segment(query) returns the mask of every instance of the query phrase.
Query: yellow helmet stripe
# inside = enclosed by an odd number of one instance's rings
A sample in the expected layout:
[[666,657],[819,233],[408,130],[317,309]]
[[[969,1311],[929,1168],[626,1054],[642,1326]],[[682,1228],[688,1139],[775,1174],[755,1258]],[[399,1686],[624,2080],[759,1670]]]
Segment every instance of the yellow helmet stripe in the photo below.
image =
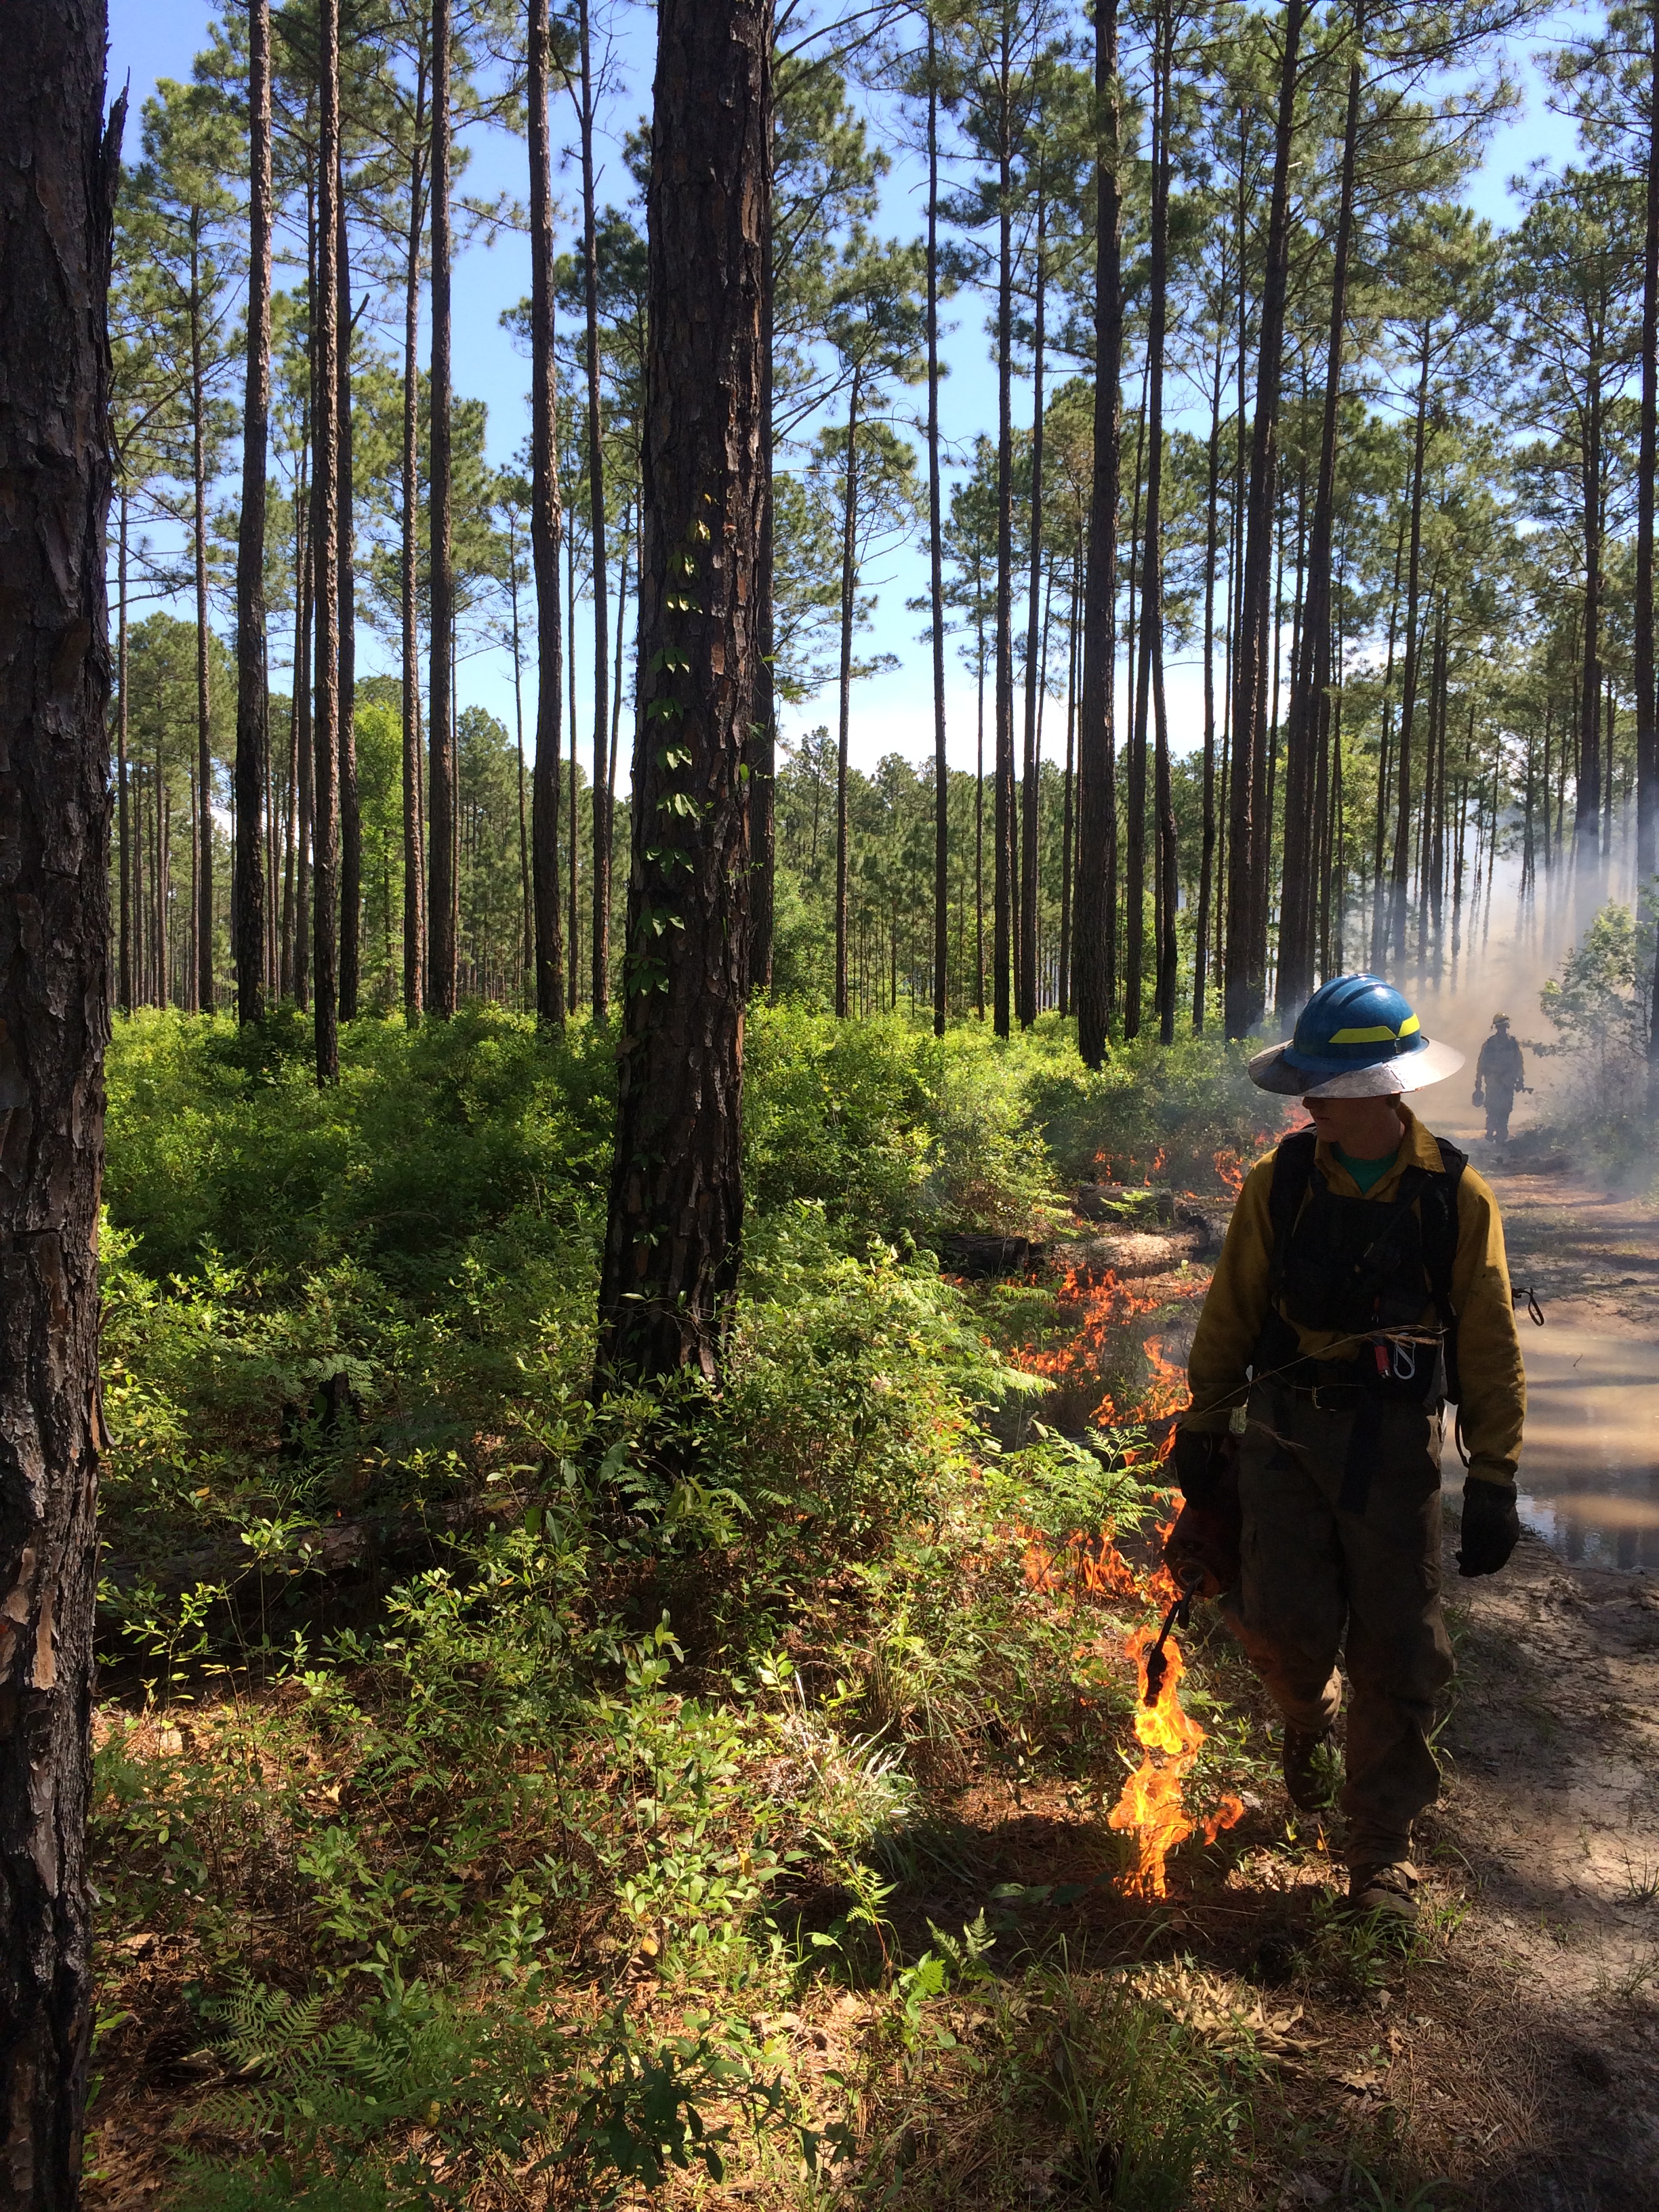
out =
[[1418,1032],[1420,1027],[1419,1018],[1413,1014],[1407,1017],[1397,1031],[1383,1024],[1365,1028],[1348,1028],[1334,1032],[1329,1042],[1334,1044],[1351,1044],[1394,1042]]

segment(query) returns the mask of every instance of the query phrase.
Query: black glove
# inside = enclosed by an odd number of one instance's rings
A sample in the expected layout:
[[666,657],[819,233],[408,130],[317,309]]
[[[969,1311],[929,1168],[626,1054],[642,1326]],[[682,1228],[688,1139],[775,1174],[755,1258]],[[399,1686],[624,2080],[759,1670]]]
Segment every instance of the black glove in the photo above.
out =
[[1472,1578],[1497,1572],[1509,1561],[1521,1534],[1516,1485],[1472,1477],[1466,1480],[1462,1504],[1462,1544],[1456,1554],[1461,1577]]
[[1176,1429],[1170,1462],[1176,1481],[1185,1499],[1193,1504],[1202,1504],[1210,1498],[1221,1477],[1226,1456],[1224,1449],[1231,1440],[1226,1432],[1210,1432],[1182,1426]]

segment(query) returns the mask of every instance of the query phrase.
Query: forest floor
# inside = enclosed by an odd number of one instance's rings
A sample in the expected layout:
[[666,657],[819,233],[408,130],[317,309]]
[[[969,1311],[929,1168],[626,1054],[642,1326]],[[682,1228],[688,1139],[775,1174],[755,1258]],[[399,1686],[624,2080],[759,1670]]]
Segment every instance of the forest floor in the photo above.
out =
[[[556,1498],[499,1448],[488,1458],[465,1599],[441,1576],[394,1589],[395,1640],[376,1647],[362,1601],[338,1657],[202,1673],[166,1695],[113,1668],[100,1717],[100,2033],[85,2201],[92,2212],[276,2212],[677,2203],[819,2212],[832,2205],[1185,2212],[1646,2212],[1659,2191],[1659,1535],[1630,1567],[1574,1562],[1530,1534],[1503,1576],[1460,1582],[1450,1491],[1445,1587],[1461,1670],[1439,1743],[1447,1788],[1419,1844],[1428,1910],[1407,1944],[1340,1912],[1340,1836],[1286,1817],[1272,1712],[1210,1607],[1186,1638],[1186,1712],[1208,1735],[1185,1780],[1194,1826],[1235,1796],[1234,1824],[1171,1850],[1166,1893],[1135,1888],[1133,1840],[1107,1819],[1133,1765],[1134,1641],[1158,1615],[1149,1493],[1056,1439],[1022,1450],[1030,1413],[999,1416],[1003,1449],[951,1444],[945,1399],[920,1398],[911,1426],[876,1432],[950,1465],[928,1506],[876,1552],[828,1554],[727,1654],[695,1562],[674,1580],[581,1534],[593,1595],[550,1621],[543,1594],[582,1586]],[[1606,1344],[1630,1347],[1587,1397],[1586,1440],[1623,1423],[1625,1460],[1647,1443],[1610,1374],[1659,1375],[1659,1210],[1607,1191],[1547,1143],[1520,1139],[1488,1171],[1504,1206],[1515,1281],[1537,1291],[1559,1368]],[[1058,1385],[1035,1410],[1061,1430],[1170,1409],[1206,1269],[1199,1262],[1103,1290],[1079,1260],[1100,1225],[1051,1219],[1046,1267],[967,1292],[982,1332]],[[830,1297],[759,1308],[750,1427],[770,1455],[827,1374],[864,1422],[962,1354],[928,1317],[927,1277],[832,1273]],[[298,1554],[275,1521],[248,1523],[295,1591],[352,1584],[329,1550]],[[709,2172],[685,2115],[730,2132],[724,2176]],[[669,2164],[654,2178],[635,2156],[649,2138]]]

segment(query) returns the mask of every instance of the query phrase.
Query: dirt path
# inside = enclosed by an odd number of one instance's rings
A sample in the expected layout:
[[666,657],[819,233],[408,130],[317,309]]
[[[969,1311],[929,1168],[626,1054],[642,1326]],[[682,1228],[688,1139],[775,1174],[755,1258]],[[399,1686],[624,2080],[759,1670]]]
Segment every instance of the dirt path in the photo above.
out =
[[[1425,1857],[1468,1869],[1469,1906],[1457,1946],[1487,1994],[1474,2017],[1491,2057],[1488,2088],[1511,2087],[1516,2109],[1496,2120],[1488,2202],[1554,2212],[1648,2212],[1659,2204],[1659,1580],[1650,1572],[1573,1564],[1530,1534],[1504,1575],[1472,1583],[1458,1580],[1448,1557],[1449,1609],[1461,1650],[1461,1692],[1442,1740],[1453,1774]],[[1652,1206],[1609,1194],[1561,1164],[1521,1155],[1490,1173],[1504,1211],[1515,1282],[1536,1286],[1550,1328],[1626,1341],[1637,1361],[1659,1378],[1659,1218]]]

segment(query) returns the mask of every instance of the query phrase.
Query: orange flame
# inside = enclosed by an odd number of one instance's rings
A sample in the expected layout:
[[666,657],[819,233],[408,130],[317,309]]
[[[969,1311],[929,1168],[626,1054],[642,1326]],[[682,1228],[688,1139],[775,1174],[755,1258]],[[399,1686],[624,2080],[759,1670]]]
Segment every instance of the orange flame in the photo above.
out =
[[1206,1731],[1182,1707],[1178,1693],[1185,1661],[1172,1635],[1164,1643],[1165,1671],[1155,1703],[1146,1703],[1147,1660],[1158,1632],[1150,1622],[1129,1637],[1125,1653],[1136,1662],[1138,1690],[1133,1727],[1144,1756],[1108,1818],[1109,1827],[1133,1832],[1138,1846],[1137,1863],[1124,1878],[1125,1894],[1151,1901],[1165,1898],[1168,1893],[1166,1863],[1170,1853],[1200,1828],[1206,1845],[1243,1815],[1243,1802],[1229,1794],[1212,1814],[1195,1823],[1183,1802],[1183,1785],[1206,1739]]

